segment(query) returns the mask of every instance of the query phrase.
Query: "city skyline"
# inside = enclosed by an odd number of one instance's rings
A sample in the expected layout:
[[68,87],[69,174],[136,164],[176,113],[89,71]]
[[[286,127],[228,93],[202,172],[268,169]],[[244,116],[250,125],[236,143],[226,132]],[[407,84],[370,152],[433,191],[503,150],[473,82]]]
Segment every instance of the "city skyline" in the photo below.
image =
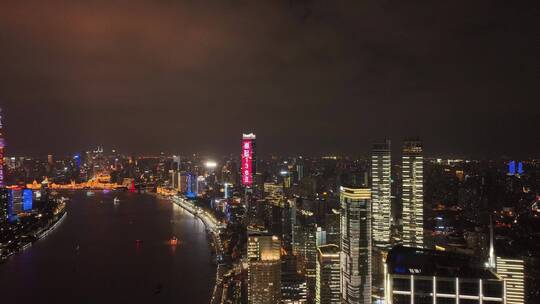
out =
[[[410,136],[420,136],[426,143],[426,155],[437,154],[477,157],[535,157],[540,144],[535,138],[539,109],[535,80],[537,60],[532,10],[500,2],[474,2],[385,4],[378,1],[346,2],[341,3],[304,0],[214,3],[131,3],[128,9],[122,5],[104,2],[70,1],[69,5],[39,1],[3,3],[0,13],[2,56],[0,60],[0,103],[6,114],[7,142],[14,154],[49,153],[90,148],[88,142],[140,153],[183,150],[190,152],[236,153],[236,144],[230,140],[248,128],[263,138],[258,151],[263,154],[280,153],[305,154],[314,150],[324,153],[368,153],[372,139],[388,137],[397,143]],[[357,123],[357,113],[368,113]]]
[[[198,157],[184,158],[172,155],[145,158],[106,153],[102,147],[78,157],[56,159],[49,154],[46,163],[29,158],[9,159],[5,165],[11,179],[19,182],[1,188],[0,216],[4,242],[0,242],[0,257],[6,261],[22,252],[60,225],[68,212],[65,197],[57,197],[58,191],[72,198],[86,192],[87,203],[96,195],[102,200],[94,200],[93,207],[104,205],[115,208],[154,192],[156,198],[175,205],[199,219],[204,224],[212,254],[211,260],[217,265],[215,286],[209,303],[216,303],[221,299],[243,299],[248,303],[334,303],[338,296],[343,303],[370,304],[383,300],[388,304],[417,303],[420,299],[462,303],[472,300],[522,304],[534,295],[534,280],[524,266],[536,263],[532,253],[518,248],[508,250],[494,243],[493,226],[489,225],[489,244],[487,240],[485,214],[474,212],[483,201],[484,177],[471,173],[479,170],[495,173],[499,185],[502,180],[510,196],[499,197],[499,203],[489,207],[495,216],[498,233],[510,236],[503,242],[528,242],[527,234],[512,229],[512,225],[525,227],[527,220],[537,220],[539,196],[531,192],[538,169],[537,162],[499,162],[498,170],[490,164],[460,160],[428,160],[423,157],[423,143],[415,138],[402,143],[401,169],[392,174],[389,140],[374,143],[372,159],[361,162],[333,157],[273,159],[265,161],[256,169],[250,165],[257,155],[256,134],[243,134],[238,155],[221,164]],[[459,185],[457,201],[437,200],[438,191],[450,193],[455,185]],[[400,197],[401,212],[391,213],[392,193]],[[180,241],[174,234],[164,245],[171,246],[173,256]],[[43,182],[22,183],[33,179],[32,175],[43,176]],[[476,198],[472,203],[463,194],[464,188]],[[426,179],[424,168],[438,173]],[[326,176],[318,188],[315,183],[317,177]],[[393,182],[392,175],[397,177],[398,187],[389,187]],[[136,238],[135,245],[138,251],[144,242]],[[512,197],[514,204],[508,207],[505,197]],[[442,178],[450,178],[443,185],[435,186]],[[458,183],[466,178],[480,183]],[[10,240],[20,234],[23,243]],[[424,185],[428,186],[428,199],[424,195]],[[496,266],[491,265],[495,253],[497,259]]]
[[483,0],[450,2],[317,0],[137,1],[29,0],[0,3],[0,240],[0,284],[5,302],[97,303],[326,304],[540,304],[540,166],[538,66],[537,8],[525,3]]

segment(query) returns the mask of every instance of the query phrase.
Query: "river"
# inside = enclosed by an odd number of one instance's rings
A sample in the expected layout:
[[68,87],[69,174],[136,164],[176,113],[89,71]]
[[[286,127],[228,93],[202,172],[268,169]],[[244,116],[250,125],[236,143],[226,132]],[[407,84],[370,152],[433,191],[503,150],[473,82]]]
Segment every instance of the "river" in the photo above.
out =
[[[104,193],[96,191],[94,196],[87,196],[85,191],[69,194],[71,200],[67,206],[68,215],[55,230],[26,250],[9,258],[4,264],[0,264],[0,296],[3,303],[199,303],[209,303],[215,278],[215,267],[212,263],[204,225],[190,214],[174,204],[150,195],[129,193]],[[178,245],[173,246],[168,242],[173,235],[179,238]],[[116,195],[121,200],[117,206],[112,203]]]

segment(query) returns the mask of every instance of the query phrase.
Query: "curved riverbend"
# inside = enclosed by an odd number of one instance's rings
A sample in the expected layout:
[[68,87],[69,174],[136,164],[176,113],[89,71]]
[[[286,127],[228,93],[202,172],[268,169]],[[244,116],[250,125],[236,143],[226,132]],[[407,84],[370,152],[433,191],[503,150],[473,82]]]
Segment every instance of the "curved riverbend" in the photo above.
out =
[[[3,294],[3,301],[17,303],[34,303],[38,301],[76,303],[126,303],[208,303],[212,293],[216,271],[212,261],[204,224],[179,206],[154,196],[126,193],[106,193],[96,192],[95,196],[87,197],[84,191],[72,194],[67,207],[69,214],[58,227],[47,236],[23,252],[12,257],[0,266],[0,283],[3,290],[10,291]],[[180,240],[175,247],[168,242],[174,235]],[[121,200],[117,206],[112,203],[115,195]]]
[[[178,196],[167,197],[172,203],[177,205],[181,207],[188,212],[194,216],[200,219],[204,224],[206,228],[208,233],[212,236],[213,240],[214,247],[215,253],[218,256],[223,254],[223,246],[222,242],[220,238],[220,230],[226,226],[220,223],[211,215],[207,212],[200,208],[196,207],[193,203],[182,197]],[[222,265],[217,265],[218,268],[216,272],[216,283],[212,295],[210,303],[217,303],[221,297],[219,293],[222,291],[218,288],[218,284],[221,280],[222,271],[219,270]]]

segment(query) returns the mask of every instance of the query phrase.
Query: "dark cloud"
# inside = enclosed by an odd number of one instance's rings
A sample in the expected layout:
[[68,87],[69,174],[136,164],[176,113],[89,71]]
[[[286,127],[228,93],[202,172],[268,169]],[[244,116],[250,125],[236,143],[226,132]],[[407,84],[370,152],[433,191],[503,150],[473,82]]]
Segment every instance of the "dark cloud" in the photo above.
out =
[[429,154],[489,156],[509,155],[537,156],[540,145],[536,124],[540,117],[538,101],[538,36],[533,7],[526,2],[488,1],[325,1],[321,0],[257,1],[3,1],[0,7],[0,104],[4,109],[9,152],[32,154],[81,150],[100,144],[141,152],[167,151],[229,153],[236,152],[240,133],[246,130],[255,130],[260,138],[259,147],[265,152],[319,154],[329,152],[365,154],[371,140],[386,136],[397,140],[413,135],[423,136]]

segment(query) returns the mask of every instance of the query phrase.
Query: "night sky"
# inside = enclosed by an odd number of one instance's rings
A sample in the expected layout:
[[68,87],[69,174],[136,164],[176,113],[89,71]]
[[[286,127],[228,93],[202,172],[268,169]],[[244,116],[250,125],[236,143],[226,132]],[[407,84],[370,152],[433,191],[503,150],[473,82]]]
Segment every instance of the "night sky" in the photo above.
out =
[[114,146],[126,152],[239,153],[241,132],[256,131],[260,153],[320,155],[326,153],[367,154],[371,141],[387,136],[398,146],[404,137],[419,136],[424,140],[427,155],[490,157],[538,157],[540,149],[540,38],[533,1],[396,1],[261,0],[185,1],[43,1],[4,0],[0,4],[0,102],[3,112],[8,154],[42,155],[80,151],[99,145]]

